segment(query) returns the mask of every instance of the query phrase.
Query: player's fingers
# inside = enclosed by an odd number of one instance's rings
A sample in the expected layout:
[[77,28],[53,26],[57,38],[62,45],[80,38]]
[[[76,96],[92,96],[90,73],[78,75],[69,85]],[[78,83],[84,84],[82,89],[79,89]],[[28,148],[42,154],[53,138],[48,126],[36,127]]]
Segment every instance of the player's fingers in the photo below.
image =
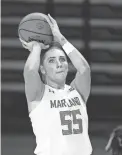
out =
[[54,23],[56,23],[56,21],[49,13],[48,15],[49,19]]
[[42,43],[39,43],[39,44],[41,48],[41,49],[45,49],[49,48],[49,45],[46,45]]
[[30,52],[28,45],[28,43],[27,43],[21,39],[20,40],[21,42],[23,47],[26,49],[28,49]]
[[27,42],[26,42],[20,38],[19,37],[20,42],[25,45],[27,46]]
[[52,30],[55,29],[57,29],[58,25],[57,27],[57,22],[48,15],[48,17],[50,21],[50,23],[49,23]]
[[33,43],[26,43],[25,41],[21,40],[22,45],[24,48],[29,50],[30,52],[32,48],[31,46],[33,45],[29,45]]
[[50,28],[57,30],[59,30],[59,27],[55,19],[52,18],[50,14],[48,14],[49,19],[53,22],[52,27]]
[[54,24],[53,20],[52,19],[48,13],[48,18],[51,23]]
[[51,28],[53,25],[53,24],[49,17],[47,15],[47,18],[45,18],[48,23],[50,26]]
[[47,21],[53,33],[54,28],[55,30],[55,25],[48,19]]
[[29,50],[29,46],[28,48],[25,44],[22,43],[22,45],[24,48]]
[[44,44],[43,49],[48,49],[49,47],[49,45],[45,45]]

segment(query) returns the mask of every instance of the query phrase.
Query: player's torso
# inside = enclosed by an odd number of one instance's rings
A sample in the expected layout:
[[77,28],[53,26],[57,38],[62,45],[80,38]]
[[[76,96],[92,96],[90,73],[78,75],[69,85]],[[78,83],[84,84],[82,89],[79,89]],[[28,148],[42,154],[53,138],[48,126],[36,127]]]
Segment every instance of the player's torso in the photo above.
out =
[[41,101],[38,105],[30,114],[30,116],[34,132],[36,137],[37,147],[35,151],[35,153],[40,151],[40,148],[42,151],[46,150],[48,155],[82,155],[81,152],[84,155],[88,155],[91,150],[91,146],[88,135],[88,119],[85,104],[84,104],[82,99],[78,93],[77,92],[77,91],[68,86],[66,86],[64,90],[57,90],[46,85],[45,88],[45,92],[43,97]]

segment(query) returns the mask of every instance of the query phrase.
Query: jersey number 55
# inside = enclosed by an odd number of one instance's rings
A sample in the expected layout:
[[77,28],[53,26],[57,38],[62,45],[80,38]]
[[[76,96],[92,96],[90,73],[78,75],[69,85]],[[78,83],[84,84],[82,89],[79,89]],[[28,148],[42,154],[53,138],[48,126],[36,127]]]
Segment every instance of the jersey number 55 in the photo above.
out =
[[[60,111],[60,115],[61,123],[62,126],[66,125],[67,126],[67,130],[62,129],[62,134],[64,135],[79,134],[83,132],[82,123],[81,114],[79,109],[71,111]],[[81,116],[79,117],[81,118],[77,118],[77,115]]]

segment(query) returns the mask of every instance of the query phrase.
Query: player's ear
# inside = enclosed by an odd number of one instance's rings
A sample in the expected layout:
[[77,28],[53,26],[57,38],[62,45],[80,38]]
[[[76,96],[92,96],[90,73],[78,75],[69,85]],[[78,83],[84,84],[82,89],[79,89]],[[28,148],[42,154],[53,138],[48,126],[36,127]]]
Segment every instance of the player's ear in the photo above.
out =
[[40,65],[40,70],[43,75],[45,74],[45,70],[43,65]]

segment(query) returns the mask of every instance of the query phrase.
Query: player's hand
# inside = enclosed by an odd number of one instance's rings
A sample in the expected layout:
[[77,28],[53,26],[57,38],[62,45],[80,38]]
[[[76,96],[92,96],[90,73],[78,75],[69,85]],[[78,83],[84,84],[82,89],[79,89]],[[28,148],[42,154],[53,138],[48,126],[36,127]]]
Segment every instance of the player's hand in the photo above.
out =
[[45,45],[42,43],[40,43],[36,41],[32,41],[28,43],[23,40],[20,38],[19,37],[20,42],[21,42],[23,47],[26,49],[28,49],[31,53],[33,49],[38,47],[40,50],[49,48],[49,45]]
[[60,31],[57,23],[55,19],[50,16],[50,14],[48,14],[48,18],[46,18],[47,21],[50,26],[50,27],[52,31],[53,37],[54,35],[54,41],[56,41],[60,42],[60,40],[62,36],[61,32]]

